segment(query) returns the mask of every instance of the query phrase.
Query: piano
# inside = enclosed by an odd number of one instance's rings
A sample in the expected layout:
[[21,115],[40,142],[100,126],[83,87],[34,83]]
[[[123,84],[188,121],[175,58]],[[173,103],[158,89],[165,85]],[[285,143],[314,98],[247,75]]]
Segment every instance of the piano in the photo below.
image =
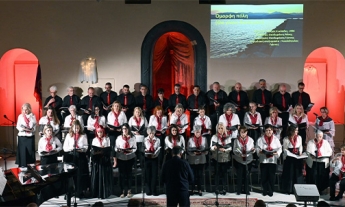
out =
[[24,168],[13,168],[5,171],[5,175],[7,182],[3,192],[0,192],[0,206],[25,206],[34,201],[38,206],[44,202],[54,197],[66,194],[67,196],[66,200],[67,206],[71,206],[71,195],[73,191],[73,177],[76,172],[76,167],[72,164],[62,162],[45,165],[37,165],[31,164]]

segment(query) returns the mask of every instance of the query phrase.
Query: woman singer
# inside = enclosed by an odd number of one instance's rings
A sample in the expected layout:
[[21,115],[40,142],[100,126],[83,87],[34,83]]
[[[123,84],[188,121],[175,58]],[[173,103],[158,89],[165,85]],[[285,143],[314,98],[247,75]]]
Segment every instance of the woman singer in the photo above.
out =
[[41,165],[51,164],[53,163],[57,163],[58,161],[57,157],[58,155],[57,153],[62,150],[62,145],[59,139],[53,135],[53,127],[50,125],[45,125],[43,131],[43,137],[41,137],[38,143],[38,154],[40,155]]

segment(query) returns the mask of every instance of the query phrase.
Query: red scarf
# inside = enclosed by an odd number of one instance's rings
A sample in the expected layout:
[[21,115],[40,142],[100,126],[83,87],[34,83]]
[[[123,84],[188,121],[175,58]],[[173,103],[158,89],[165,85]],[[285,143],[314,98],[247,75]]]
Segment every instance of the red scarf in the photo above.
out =
[[298,153],[298,151],[296,147],[297,141],[297,139],[298,135],[294,135],[292,139],[289,139],[291,144],[292,144],[293,148],[293,153],[296,154]]
[[202,142],[202,137],[201,136],[199,137],[194,136],[193,138],[195,145],[197,149],[200,149]]
[[[270,151],[274,150],[273,149],[271,146],[273,140],[273,136],[269,137],[268,138],[265,134],[264,138],[267,144],[267,146],[266,150]],[[271,155],[266,155],[267,158],[274,157]]]
[[177,142],[178,136],[176,135],[177,136],[172,136],[172,139],[173,147],[177,146]]
[[218,138],[221,142],[224,147],[225,145],[225,141],[227,137],[226,138],[225,133],[222,137],[222,135],[218,133],[217,138],[218,136]]
[[125,136],[122,136],[122,138],[125,142],[124,147],[122,148],[126,149],[130,148],[129,139],[132,137],[128,136],[129,137]]
[[100,126],[99,123],[99,116],[95,116],[96,121],[95,119],[94,129],[95,128],[96,129]]
[[345,173],[345,156],[343,155],[342,154],[341,160],[342,164],[342,168],[340,170],[341,172],[339,174],[339,178],[342,179],[343,177],[343,173]]
[[298,118],[296,117],[298,116],[294,116],[294,118],[297,124],[300,124],[302,120],[303,117],[302,116]]
[[140,116],[137,120],[137,117],[134,117],[134,119],[138,128],[139,130],[140,128],[141,119]]
[[50,125],[51,125],[52,118],[51,118],[47,116],[48,121],[47,124]]
[[[249,138],[248,140],[248,136],[246,136],[245,139],[241,138],[238,139],[240,143],[242,146],[242,154],[245,155],[247,151],[247,146],[246,146],[248,142]],[[246,161],[246,157],[242,157],[243,161]]]
[[[227,122],[227,126],[230,127],[231,127],[231,122],[233,115],[233,114],[228,115],[226,114],[225,114]],[[228,135],[231,135],[232,133],[232,131],[230,130],[228,130]]]
[[51,151],[53,147],[52,146],[51,141],[52,137],[46,137],[47,144],[46,145],[46,151],[49,152]]
[[103,142],[103,137],[97,137],[97,138],[99,142],[101,147],[103,147],[102,140]]
[[121,112],[117,113],[114,111],[113,113],[115,117],[114,124],[115,127],[118,127],[119,126],[119,122],[118,118],[120,114],[120,113]]
[[324,120],[321,115],[319,118],[318,116],[319,122],[319,126],[323,126],[323,122],[324,122],[328,119],[328,115]]
[[179,115],[175,115],[178,117],[176,123],[176,125],[179,125],[177,126],[181,125],[181,120],[180,119],[182,115],[178,116]]
[[150,145],[149,152],[153,153],[154,151],[155,153],[155,148],[154,147],[156,140],[152,139],[147,140],[149,141]]
[[318,143],[316,139],[314,140],[316,145],[318,155],[316,156],[321,157],[322,155],[322,154],[320,150],[320,149],[323,143],[323,140],[322,140]]
[[162,128],[162,118],[158,116],[154,116],[156,117],[157,125],[157,130],[161,130]]
[[72,126],[73,121],[77,119],[71,115],[71,119],[70,126]]
[[257,120],[257,114],[252,115],[250,112],[249,114],[251,121],[252,124],[256,124]]
[[204,117],[202,118],[200,118],[200,119],[202,123],[202,131],[203,133],[207,132],[207,131],[205,123],[206,118]]
[[23,114],[23,117],[27,128],[30,128],[30,124],[29,126],[30,121],[29,118],[27,118],[26,114]]
[[273,120],[271,116],[270,120],[271,118],[271,124],[274,126],[276,126],[278,118],[278,116],[276,116]]
[[76,149],[80,149],[79,148],[78,142],[80,135],[81,134],[78,133],[74,134],[74,140],[76,144]]

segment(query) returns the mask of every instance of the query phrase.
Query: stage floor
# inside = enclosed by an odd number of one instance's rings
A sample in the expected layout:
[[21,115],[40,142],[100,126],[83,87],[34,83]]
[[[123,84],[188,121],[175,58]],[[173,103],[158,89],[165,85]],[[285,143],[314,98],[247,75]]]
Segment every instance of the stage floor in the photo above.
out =
[[[260,186],[253,186],[255,192],[251,192],[251,195],[248,196],[248,198],[254,198],[260,200],[264,200],[267,204],[267,206],[278,207],[285,207],[289,203],[294,203],[299,204],[296,206],[301,206],[305,205],[301,202],[296,202],[295,195],[289,195],[278,193],[274,193],[273,197],[264,196],[260,193]],[[127,206],[129,198],[120,198],[117,196],[113,195],[106,199],[91,198],[85,199],[77,199],[78,206],[92,206],[95,202],[102,201],[107,207],[114,206]],[[66,206],[66,202],[63,195],[58,198],[54,198],[47,201],[42,204],[41,207],[57,207]],[[320,196],[320,200],[324,200],[334,206],[345,206],[345,198],[339,201],[329,202],[329,195],[325,194]],[[205,198],[205,200],[212,198],[215,198],[215,194],[208,192],[203,192],[203,196],[194,195],[190,198]],[[234,193],[228,193],[225,195],[220,195],[219,198],[239,198],[244,199],[246,195],[237,195]],[[15,156],[7,158],[7,169],[18,167],[15,163]],[[165,198],[165,194],[157,196],[144,196],[147,198]],[[4,159],[0,159],[0,166],[4,171],[5,167]],[[142,198],[142,194],[134,194],[133,198]],[[40,156],[36,155],[38,161]],[[72,198],[72,203],[74,203],[74,198]],[[308,206],[312,206],[311,202]],[[1,153],[0,156],[4,156]]]

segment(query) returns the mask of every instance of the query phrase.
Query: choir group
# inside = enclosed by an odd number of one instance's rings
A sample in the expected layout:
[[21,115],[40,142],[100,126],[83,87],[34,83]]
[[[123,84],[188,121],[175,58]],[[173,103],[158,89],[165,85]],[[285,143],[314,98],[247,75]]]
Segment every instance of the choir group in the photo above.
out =
[[[241,84],[237,83],[229,94],[222,90],[218,82],[213,83],[211,90],[205,93],[201,91],[199,86],[194,85],[193,94],[186,98],[180,91],[180,85],[175,83],[174,92],[168,99],[164,98],[164,90],[159,88],[157,101],[149,95],[147,86],[141,85],[139,95],[135,97],[129,90],[129,86],[124,84],[121,95],[114,92],[110,83],[106,83],[104,92],[96,96],[92,87],[88,88],[88,94],[81,99],[74,94],[73,86],[68,88],[68,93],[63,99],[57,95],[57,89],[54,85],[50,89],[51,94],[44,103],[45,113],[38,123],[40,138],[38,145],[38,152],[41,157],[41,164],[58,163],[57,156],[62,153],[64,162],[72,162],[79,168],[74,182],[77,187],[77,196],[81,197],[89,187],[93,197],[106,198],[113,193],[113,167],[118,167],[121,193],[120,197],[131,197],[132,169],[137,160],[145,171],[146,195],[158,195],[157,184],[160,166],[171,157],[171,149],[177,146],[181,147],[193,171],[195,179],[191,190],[202,196],[203,171],[207,162],[214,165],[218,193],[225,194],[227,185],[226,179],[231,163],[237,174],[236,194],[249,193],[248,176],[253,166],[259,169],[263,195],[273,196],[277,168],[277,164],[283,164],[282,181],[282,193],[293,194],[293,185],[305,183],[315,184],[320,192],[330,186],[330,200],[341,200],[345,187],[345,179],[341,179],[345,173],[345,146],[341,146],[341,154],[334,155],[334,143],[333,139],[335,132],[334,122],[328,115],[328,110],[325,106],[320,109],[321,115],[317,117],[314,127],[316,132],[315,139],[306,140],[306,131],[309,126],[308,118],[306,114],[311,103],[309,95],[305,92],[303,83],[298,83],[298,91],[288,94],[284,85],[280,86],[278,92],[273,94],[266,89],[266,80],[259,80],[260,88],[255,91],[250,102],[246,92],[241,89]],[[18,146],[16,162],[20,167],[35,162],[35,145],[36,117],[31,111],[30,104],[25,103],[17,121],[18,137]],[[340,192],[335,196],[335,184],[340,181]],[[187,137],[188,126],[191,130],[191,136]],[[89,164],[91,164],[91,173],[89,173]],[[189,110],[189,117],[184,111]],[[307,176],[302,175],[305,169]]]

